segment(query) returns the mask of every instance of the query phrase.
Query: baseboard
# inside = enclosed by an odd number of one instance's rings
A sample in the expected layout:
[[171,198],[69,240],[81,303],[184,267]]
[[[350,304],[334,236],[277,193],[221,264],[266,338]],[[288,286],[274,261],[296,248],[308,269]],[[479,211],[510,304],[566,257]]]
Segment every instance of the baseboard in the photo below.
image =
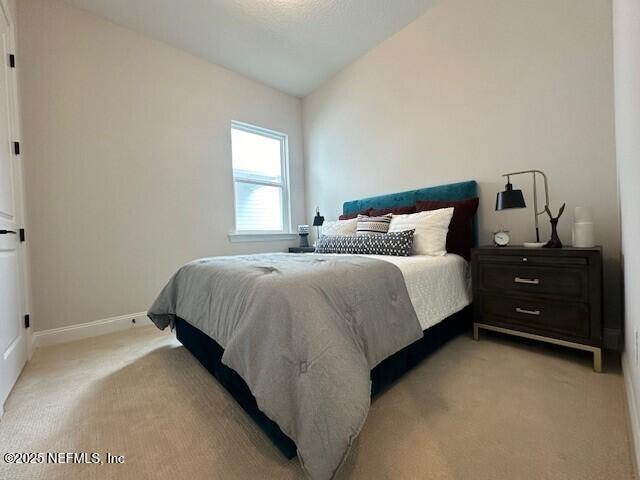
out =
[[630,368],[628,364],[628,355],[623,352],[622,359],[622,365],[625,389],[628,407],[629,418],[631,447],[632,451],[632,458],[634,462],[635,478],[640,478],[640,419],[636,401],[635,394],[632,383]]
[[38,331],[33,334],[33,349],[40,347],[64,343],[72,341],[106,334],[140,326],[150,325],[152,324],[146,315],[146,311],[137,313],[118,316],[76,325],[72,325],[48,330]]
[[33,328],[30,328],[26,330],[27,347],[27,361],[31,360],[32,356],[36,346],[35,347],[35,342],[34,333],[32,332]]

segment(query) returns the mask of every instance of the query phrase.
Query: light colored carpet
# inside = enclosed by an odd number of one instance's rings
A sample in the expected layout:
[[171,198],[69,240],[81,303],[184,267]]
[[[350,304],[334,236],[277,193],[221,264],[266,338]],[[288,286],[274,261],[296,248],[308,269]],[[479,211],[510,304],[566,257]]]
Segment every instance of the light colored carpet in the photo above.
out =
[[[484,334],[479,343],[464,335],[446,345],[375,400],[361,436],[339,476],[343,479],[547,479],[612,480],[633,478],[622,379],[615,363],[603,374],[594,374],[587,354]],[[95,452],[125,455],[124,465],[6,465],[0,460],[0,479],[247,479],[261,478],[293,479],[302,477],[296,460],[286,461],[231,398],[174,337],[148,326],[79,342],[39,349],[24,371],[6,404],[6,412],[0,423],[0,452]]]

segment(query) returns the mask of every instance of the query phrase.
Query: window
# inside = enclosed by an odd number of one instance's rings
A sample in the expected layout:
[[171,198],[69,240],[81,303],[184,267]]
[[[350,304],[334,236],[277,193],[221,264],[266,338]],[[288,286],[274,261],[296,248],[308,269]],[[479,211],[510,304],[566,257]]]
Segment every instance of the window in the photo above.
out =
[[235,195],[235,209],[236,233],[284,233],[290,231],[288,181],[288,148],[287,135],[239,122],[232,122],[231,129],[233,174]]

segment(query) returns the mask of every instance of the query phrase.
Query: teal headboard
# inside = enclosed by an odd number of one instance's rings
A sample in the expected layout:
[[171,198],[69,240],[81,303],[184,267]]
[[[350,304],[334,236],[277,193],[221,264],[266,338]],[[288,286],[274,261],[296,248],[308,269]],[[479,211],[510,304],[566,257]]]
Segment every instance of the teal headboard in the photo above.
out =
[[[458,200],[470,198],[478,196],[476,181],[471,180],[462,182],[443,185],[396,193],[366,198],[358,200],[348,201],[343,204],[343,213],[346,214],[359,212],[370,208],[374,208],[378,209],[391,207],[412,205],[419,200]],[[477,245],[478,235],[477,217],[474,221],[474,245]]]

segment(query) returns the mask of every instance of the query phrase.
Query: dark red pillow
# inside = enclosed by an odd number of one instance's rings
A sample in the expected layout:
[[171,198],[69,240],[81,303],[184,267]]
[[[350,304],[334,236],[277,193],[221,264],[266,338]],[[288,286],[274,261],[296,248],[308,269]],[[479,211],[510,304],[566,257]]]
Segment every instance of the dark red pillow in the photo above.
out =
[[470,250],[473,245],[473,220],[479,205],[478,197],[456,201],[437,201],[433,200],[416,202],[416,212],[434,210],[450,207],[454,207],[454,212],[449,227],[447,238],[446,247],[448,252],[457,254],[462,256],[468,260],[470,257]]
[[368,209],[354,213],[347,214],[343,214],[339,216],[339,220],[346,220],[356,218],[359,214],[361,215],[365,215],[369,216],[369,211],[370,213],[371,209]]
[[416,213],[416,205],[412,205],[408,206],[403,206],[386,208],[376,209],[371,209],[368,216],[382,216],[391,213],[395,215],[408,214]]

